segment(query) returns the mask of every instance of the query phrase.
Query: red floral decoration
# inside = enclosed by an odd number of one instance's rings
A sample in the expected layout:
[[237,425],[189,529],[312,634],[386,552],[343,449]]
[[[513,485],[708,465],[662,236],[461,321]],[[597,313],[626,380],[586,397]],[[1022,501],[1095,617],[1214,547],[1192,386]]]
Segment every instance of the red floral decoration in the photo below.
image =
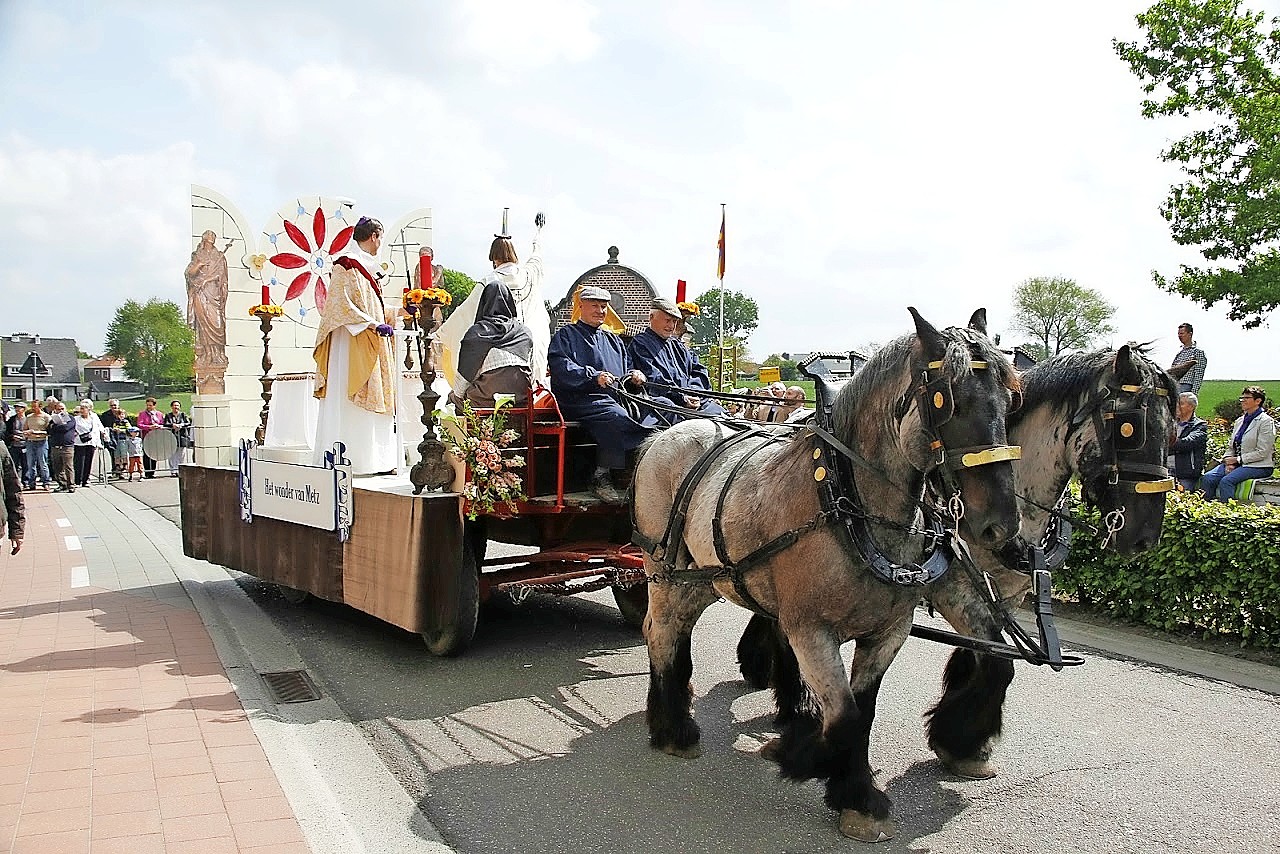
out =
[[283,223],[284,231],[292,242],[303,254],[291,252],[281,252],[270,257],[268,262],[283,270],[303,270],[288,284],[284,301],[295,299],[304,293],[314,278],[315,282],[315,305],[317,310],[322,310],[327,299],[328,273],[332,257],[336,256],[350,241],[354,231],[354,226],[347,226],[336,233],[327,249],[324,248],[327,226],[325,214],[322,207],[318,207],[312,219],[312,233],[315,245],[298,226],[286,219]]

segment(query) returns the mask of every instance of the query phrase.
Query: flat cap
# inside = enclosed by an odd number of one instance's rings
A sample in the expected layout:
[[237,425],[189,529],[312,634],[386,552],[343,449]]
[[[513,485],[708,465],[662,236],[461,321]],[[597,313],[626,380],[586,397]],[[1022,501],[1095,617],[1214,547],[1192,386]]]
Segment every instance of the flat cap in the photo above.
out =
[[594,300],[611,301],[611,294],[606,289],[596,286],[584,286],[579,293],[580,300]]
[[670,299],[664,298],[656,298],[652,304],[652,309],[664,312],[678,320],[682,319],[683,315],[676,303]]

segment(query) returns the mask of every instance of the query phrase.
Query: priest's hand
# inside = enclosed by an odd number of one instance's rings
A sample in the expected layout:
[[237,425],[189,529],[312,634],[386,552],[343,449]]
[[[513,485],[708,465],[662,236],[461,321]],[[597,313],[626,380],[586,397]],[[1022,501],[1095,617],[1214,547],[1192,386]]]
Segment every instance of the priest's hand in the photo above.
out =
[[640,370],[632,370],[628,377],[628,382],[634,385],[642,385],[647,381],[645,376]]
[[606,387],[616,382],[616,377],[607,371],[602,371],[597,375],[596,380],[597,384],[601,387]]

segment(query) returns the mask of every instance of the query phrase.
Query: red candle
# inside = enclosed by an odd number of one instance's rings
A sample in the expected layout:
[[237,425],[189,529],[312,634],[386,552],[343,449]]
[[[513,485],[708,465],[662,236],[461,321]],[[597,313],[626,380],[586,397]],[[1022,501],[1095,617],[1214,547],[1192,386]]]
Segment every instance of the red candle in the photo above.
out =
[[261,305],[271,305],[270,290],[268,283],[263,283],[261,291]]
[[676,301],[677,303],[686,301],[686,281],[681,279],[677,280],[676,293]]
[[420,273],[420,287],[423,289],[431,288],[433,285],[432,261],[433,257],[430,253],[419,255]]

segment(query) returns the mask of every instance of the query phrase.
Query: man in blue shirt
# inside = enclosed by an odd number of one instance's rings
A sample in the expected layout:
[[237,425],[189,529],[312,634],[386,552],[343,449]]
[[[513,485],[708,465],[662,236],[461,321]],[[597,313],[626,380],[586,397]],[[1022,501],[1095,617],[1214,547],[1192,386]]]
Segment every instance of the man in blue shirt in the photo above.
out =
[[[696,354],[679,340],[676,334],[683,318],[680,309],[673,301],[664,298],[655,300],[650,315],[649,328],[637,335],[628,345],[633,365],[645,374],[649,383],[647,389],[650,396],[668,405],[706,414],[724,414],[724,410],[714,402],[668,388],[655,385],[710,391],[709,375],[697,360]],[[673,423],[684,418],[678,414],[663,412],[662,416]]]
[[548,359],[551,387],[566,418],[580,422],[597,443],[597,466],[592,479],[592,492],[609,503],[622,503],[626,497],[612,482],[613,474],[625,469],[628,453],[640,445],[651,433],[657,422],[651,415],[641,421],[633,420],[614,393],[625,383],[637,388],[644,385],[645,375],[633,367],[629,354],[620,337],[602,328],[610,300],[609,291],[588,285],[580,291],[581,319],[558,330],[549,342]]

